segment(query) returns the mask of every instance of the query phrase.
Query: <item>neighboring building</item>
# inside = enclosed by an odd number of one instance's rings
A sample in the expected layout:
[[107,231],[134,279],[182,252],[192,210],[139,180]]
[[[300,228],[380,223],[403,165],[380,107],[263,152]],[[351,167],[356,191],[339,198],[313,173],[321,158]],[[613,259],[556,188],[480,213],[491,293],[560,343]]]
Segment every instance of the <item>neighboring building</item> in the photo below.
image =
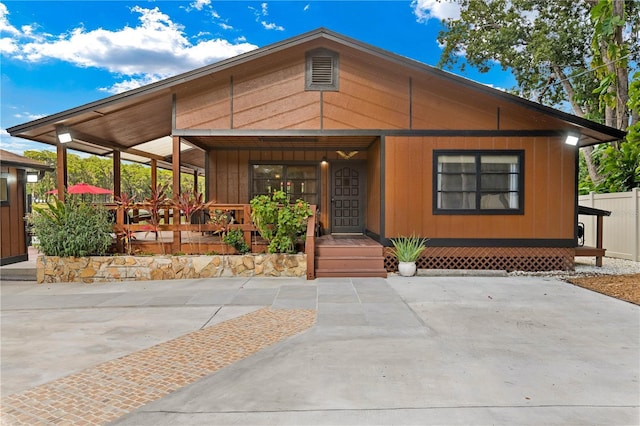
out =
[[[11,135],[59,146],[57,134],[68,129],[74,140],[65,146],[91,153],[164,163],[205,173],[206,198],[222,203],[246,203],[254,196],[279,188],[319,206],[323,233],[364,234],[388,247],[390,238],[414,233],[431,239],[422,267],[548,270],[572,268],[576,244],[578,147],[622,139],[624,132],[508,94],[324,29],[320,29],[165,80],[8,129]],[[567,134],[575,134],[577,146],[565,145]]]
[[28,175],[38,176],[42,172],[52,168],[41,162],[0,149],[0,238],[1,242],[0,249],[0,265],[4,265],[28,260],[28,238],[25,219],[27,212],[27,197],[26,184]]

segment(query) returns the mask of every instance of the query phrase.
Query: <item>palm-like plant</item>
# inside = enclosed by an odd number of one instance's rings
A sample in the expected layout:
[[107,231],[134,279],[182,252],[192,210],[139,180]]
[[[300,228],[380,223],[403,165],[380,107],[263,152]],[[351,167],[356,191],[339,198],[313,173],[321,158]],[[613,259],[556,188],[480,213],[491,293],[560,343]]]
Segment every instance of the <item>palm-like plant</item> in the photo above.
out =
[[168,187],[168,184],[159,184],[155,187],[150,187],[150,196],[145,199],[145,203],[149,210],[150,216],[149,222],[153,230],[156,234],[156,238],[160,237],[161,247],[162,245],[163,254],[166,254],[164,244],[162,240],[162,236],[159,229],[160,221],[160,217],[159,213],[161,209],[166,208],[168,199],[166,195],[166,191]]
[[[195,192],[187,191],[173,198],[173,202],[174,206],[183,212],[186,218],[188,223],[192,223],[192,216],[196,213],[208,207],[209,203],[205,203],[204,200],[203,194],[199,194],[196,190]],[[189,241],[193,253],[193,243],[190,236]],[[201,225],[202,220],[197,223]]]
[[129,210],[133,208],[136,204],[135,195],[131,196],[127,193],[123,193],[119,196],[114,197],[116,202],[118,205],[118,210],[122,209],[124,213],[125,218],[125,222],[122,230],[118,232],[118,237],[122,239],[124,243],[126,248],[127,254],[131,255],[132,251],[132,240],[135,239],[135,232],[130,229],[130,225],[128,224],[126,219],[128,216]]
[[425,246],[427,239],[419,237],[414,234],[408,237],[404,236],[397,238],[392,238],[391,241],[394,247],[391,252],[395,255],[399,262],[416,262],[426,247]]

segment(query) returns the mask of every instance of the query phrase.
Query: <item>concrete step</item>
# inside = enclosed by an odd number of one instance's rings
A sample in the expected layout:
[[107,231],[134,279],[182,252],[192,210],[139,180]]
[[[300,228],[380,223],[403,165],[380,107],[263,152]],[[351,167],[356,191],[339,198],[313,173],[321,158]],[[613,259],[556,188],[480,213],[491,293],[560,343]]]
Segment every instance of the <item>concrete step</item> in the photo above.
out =
[[0,269],[0,281],[36,281],[37,277],[36,269],[32,267],[9,267],[5,266]]

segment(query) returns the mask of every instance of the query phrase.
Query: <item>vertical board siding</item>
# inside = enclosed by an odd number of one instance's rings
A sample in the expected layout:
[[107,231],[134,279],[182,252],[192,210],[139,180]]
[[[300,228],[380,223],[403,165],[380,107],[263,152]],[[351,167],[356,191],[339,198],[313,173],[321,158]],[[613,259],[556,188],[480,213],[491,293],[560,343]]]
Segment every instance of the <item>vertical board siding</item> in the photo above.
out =
[[7,258],[27,254],[25,222],[24,218],[25,214],[25,191],[26,175],[24,170],[9,167],[7,179],[9,201],[9,205],[0,207],[0,258]]
[[[415,232],[429,238],[509,238],[570,239],[574,234],[574,177],[573,150],[556,138],[443,138],[417,137],[386,137],[385,231],[386,237],[405,235]],[[433,215],[432,187],[433,177],[433,152],[437,149],[525,149],[524,187],[525,201],[523,215]],[[421,184],[416,177],[416,173],[423,177]]]

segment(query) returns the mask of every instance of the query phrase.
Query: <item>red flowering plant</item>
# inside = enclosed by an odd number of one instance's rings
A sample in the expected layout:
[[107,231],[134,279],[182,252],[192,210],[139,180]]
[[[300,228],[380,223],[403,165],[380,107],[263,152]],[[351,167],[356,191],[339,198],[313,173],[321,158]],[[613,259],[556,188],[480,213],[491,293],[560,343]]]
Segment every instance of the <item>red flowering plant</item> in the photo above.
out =
[[[196,190],[195,192],[187,191],[174,198],[173,201],[174,206],[183,212],[188,223],[192,223],[192,219],[194,214],[207,208],[211,204],[204,201],[203,194],[199,194]],[[193,242],[190,236],[189,243],[191,247],[191,251],[193,252]],[[198,220],[198,225],[202,224],[203,220]],[[201,229],[199,226],[199,232]]]
[[123,241],[127,254],[132,255],[132,242],[135,238],[135,231],[131,230],[127,220],[130,211],[136,204],[135,195],[131,197],[128,193],[124,193],[119,196],[114,196],[115,200],[118,205],[117,210],[123,210],[125,221],[123,228],[118,230],[117,234],[117,238]]
[[151,231],[156,233],[156,239],[159,235],[163,253],[165,255],[165,248],[159,228],[160,222],[160,213],[162,209],[169,207],[169,201],[166,195],[168,184],[159,184],[155,187],[150,187],[150,196],[145,199],[145,207],[147,207],[149,211],[150,217],[148,221],[151,227]]

